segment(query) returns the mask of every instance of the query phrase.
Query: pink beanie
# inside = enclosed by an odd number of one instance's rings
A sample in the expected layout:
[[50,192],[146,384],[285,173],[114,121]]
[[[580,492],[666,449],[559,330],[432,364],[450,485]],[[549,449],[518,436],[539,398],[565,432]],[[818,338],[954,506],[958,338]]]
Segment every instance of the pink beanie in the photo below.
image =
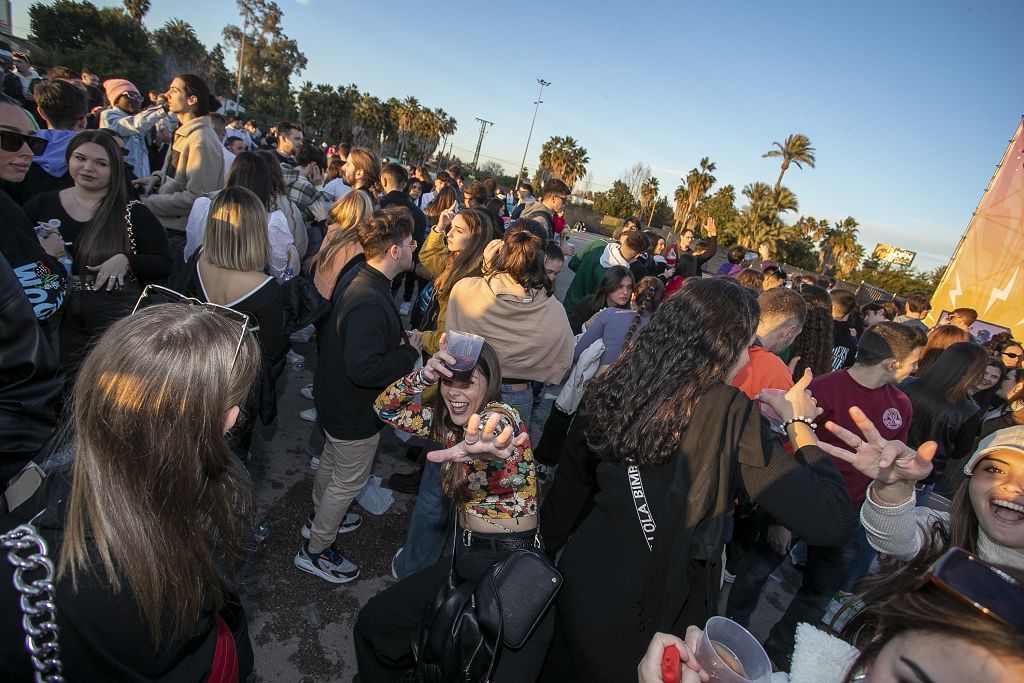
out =
[[112,106],[120,96],[127,92],[133,92],[141,96],[136,86],[126,79],[108,79],[102,84],[109,102]]

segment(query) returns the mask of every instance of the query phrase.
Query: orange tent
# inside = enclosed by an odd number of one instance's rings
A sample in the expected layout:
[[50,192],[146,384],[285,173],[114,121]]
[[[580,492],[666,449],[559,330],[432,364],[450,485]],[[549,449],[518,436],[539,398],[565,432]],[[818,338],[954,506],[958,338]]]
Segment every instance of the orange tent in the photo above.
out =
[[964,307],[976,309],[982,322],[1011,329],[1016,340],[1024,339],[1024,228],[1024,119],[1022,119],[959,244],[943,277],[931,299],[933,308],[927,322],[934,326],[942,312]]

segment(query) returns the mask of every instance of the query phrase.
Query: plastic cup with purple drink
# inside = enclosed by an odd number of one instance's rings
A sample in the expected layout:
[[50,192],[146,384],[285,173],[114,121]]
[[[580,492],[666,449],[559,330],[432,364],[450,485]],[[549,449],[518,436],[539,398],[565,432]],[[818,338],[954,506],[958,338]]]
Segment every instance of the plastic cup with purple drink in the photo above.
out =
[[447,331],[447,353],[455,359],[448,367],[453,372],[452,380],[458,382],[468,382],[471,378],[479,356],[484,341],[483,337],[469,333],[457,331]]

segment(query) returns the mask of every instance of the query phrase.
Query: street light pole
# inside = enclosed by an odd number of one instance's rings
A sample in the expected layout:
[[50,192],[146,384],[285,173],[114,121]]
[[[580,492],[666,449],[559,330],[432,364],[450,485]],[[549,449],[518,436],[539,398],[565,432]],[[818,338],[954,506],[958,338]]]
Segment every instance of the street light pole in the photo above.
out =
[[248,12],[243,15],[243,23],[240,47],[238,58],[237,74],[235,98],[235,115],[241,117],[240,106],[240,101],[242,77],[242,72],[244,61],[244,56],[246,35]]
[[517,173],[516,182],[512,189],[513,194],[517,190],[525,164],[531,139],[539,108],[539,106],[542,102],[541,98],[544,88],[552,83],[539,78],[537,79],[540,88],[537,101],[535,103],[535,110],[531,124],[520,168]]

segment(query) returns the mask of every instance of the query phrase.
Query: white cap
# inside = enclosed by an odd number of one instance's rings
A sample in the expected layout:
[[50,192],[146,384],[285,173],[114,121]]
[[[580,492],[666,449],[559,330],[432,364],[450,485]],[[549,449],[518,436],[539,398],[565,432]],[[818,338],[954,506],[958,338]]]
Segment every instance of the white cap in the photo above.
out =
[[1016,451],[1024,456],[1024,424],[995,431],[980,442],[977,449],[968,459],[964,466],[964,474],[971,475],[976,464],[987,455],[995,451],[1006,450]]

